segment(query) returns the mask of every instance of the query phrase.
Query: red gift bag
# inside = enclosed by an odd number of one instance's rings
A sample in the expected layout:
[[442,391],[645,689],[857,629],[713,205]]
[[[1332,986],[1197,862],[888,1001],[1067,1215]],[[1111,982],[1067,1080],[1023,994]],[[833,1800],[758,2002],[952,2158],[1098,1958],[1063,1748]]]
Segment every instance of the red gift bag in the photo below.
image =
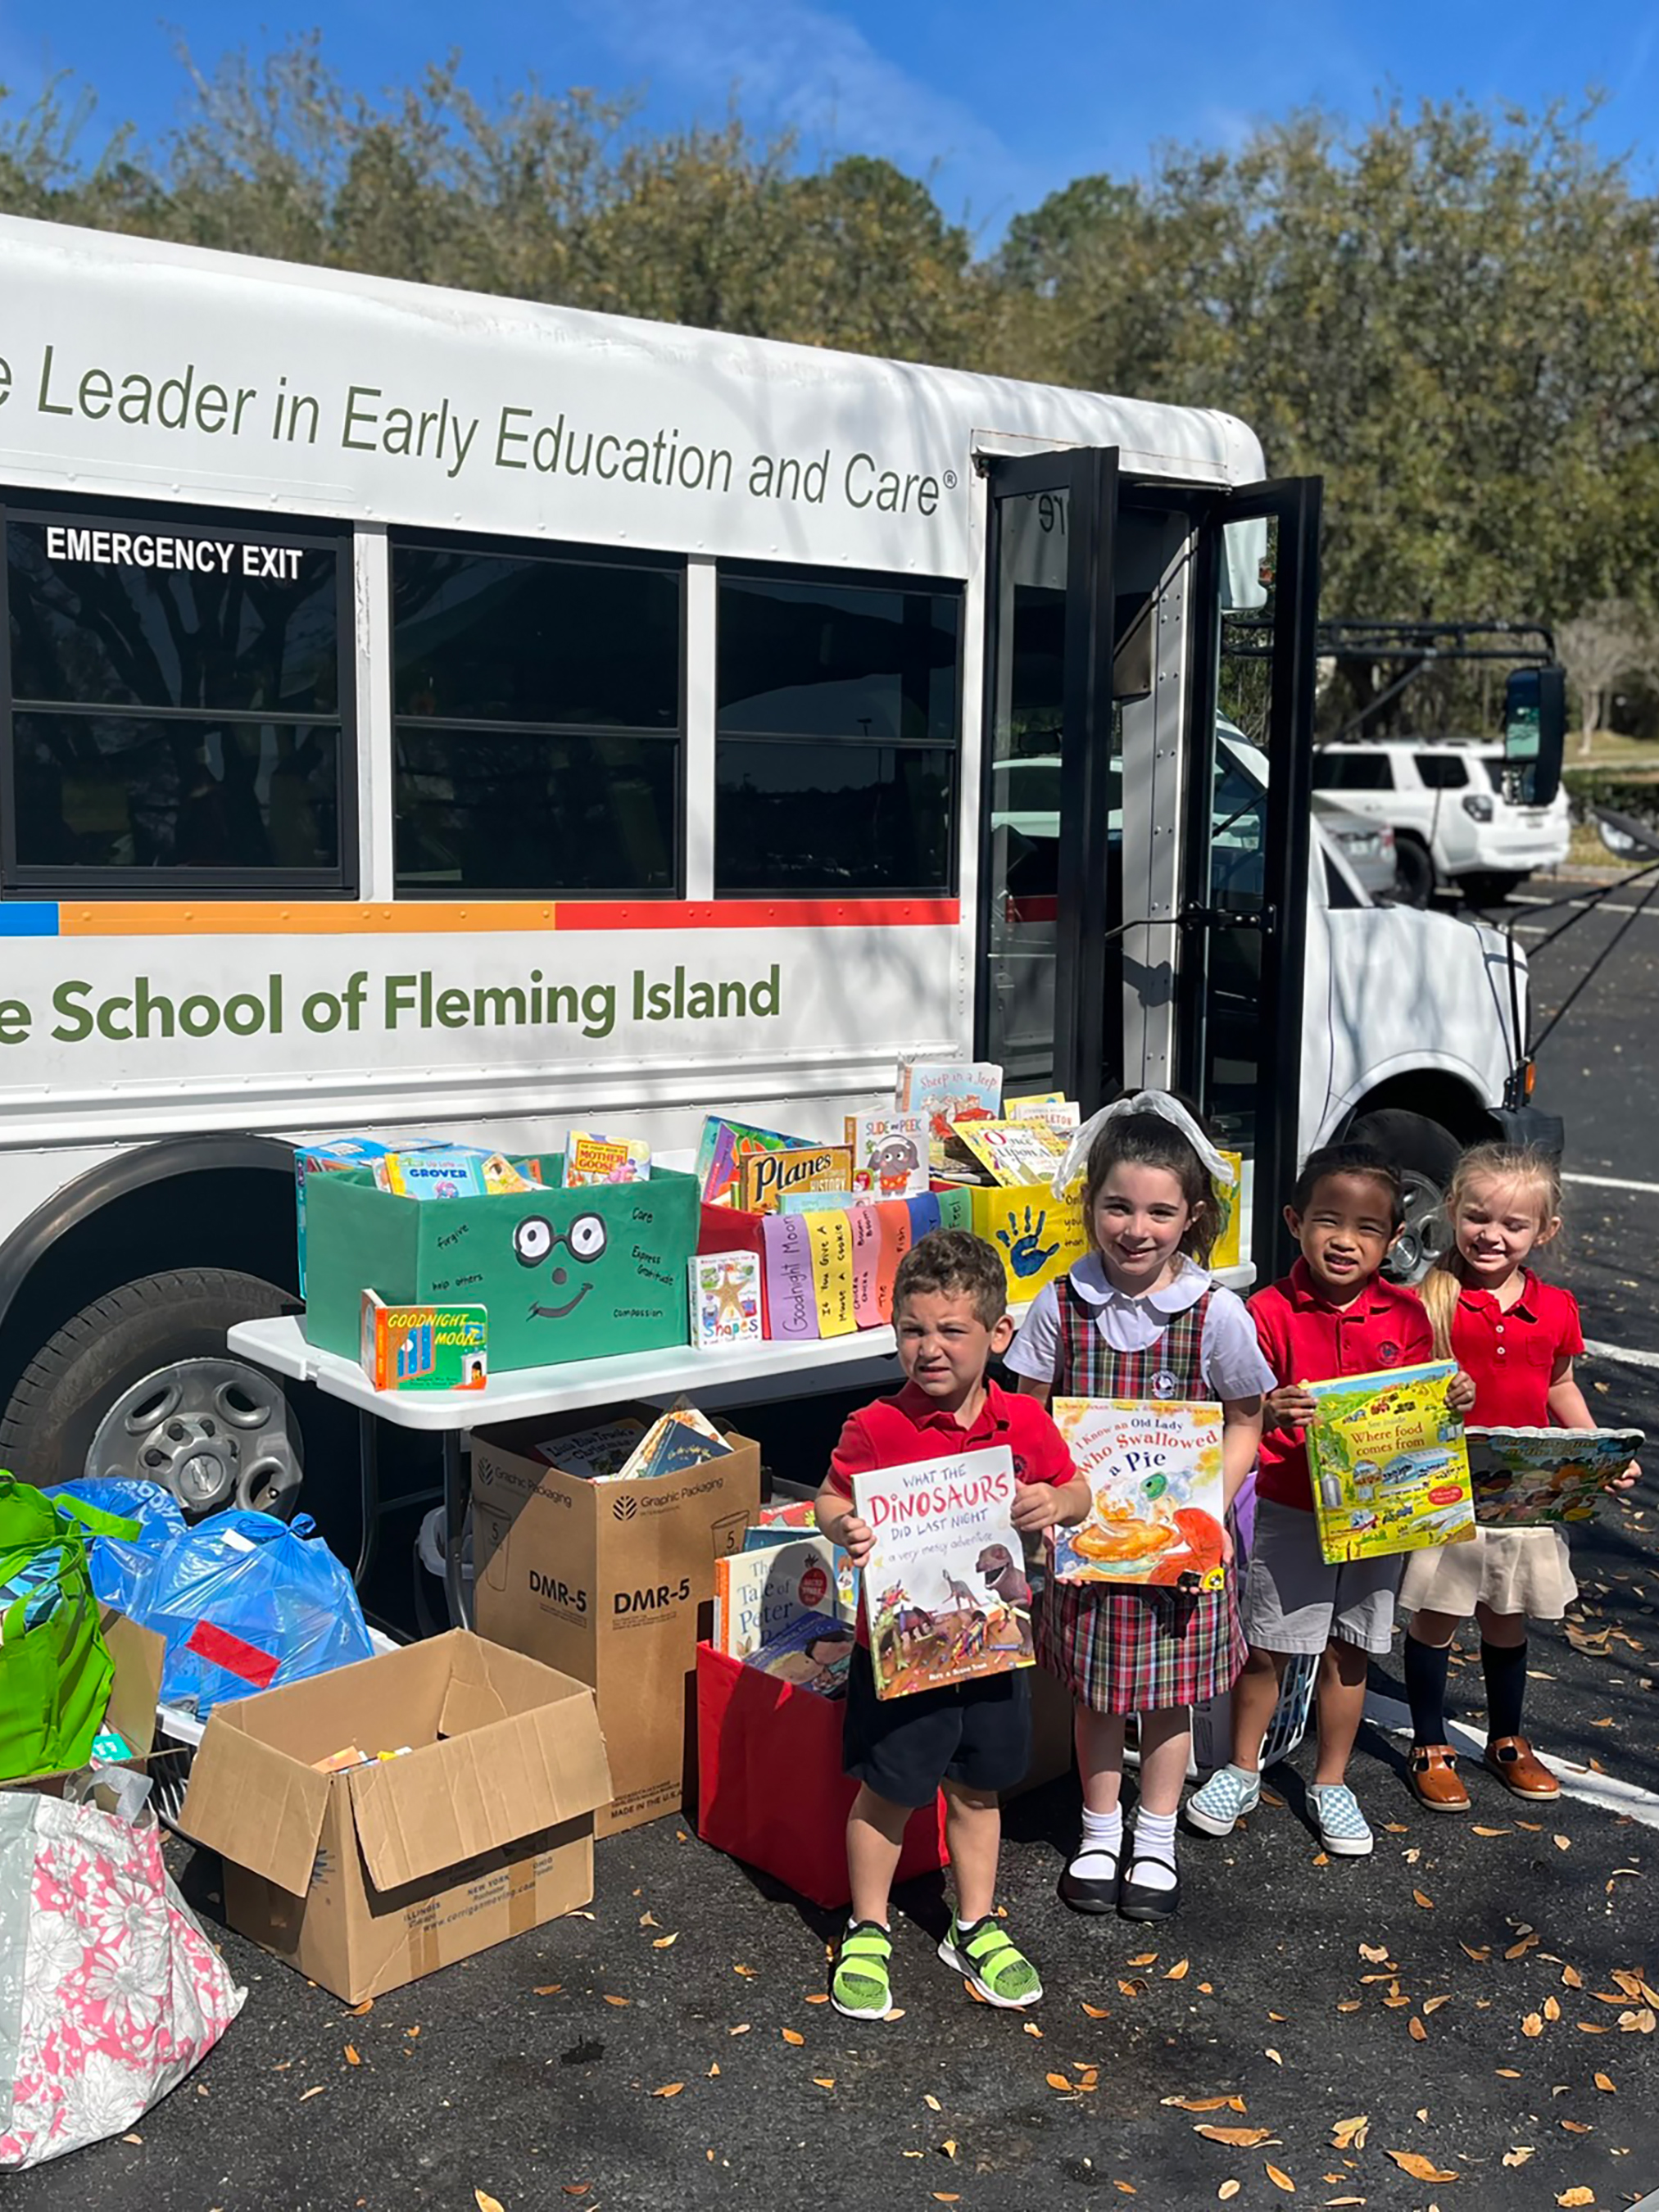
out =
[[[703,1840],[787,1884],[799,1894],[829,1910],[850,1903],[845,1838],[847,1818],[859,1786],[842,1769],[842,1705],[750,1668],[702,1643],[696,1650],[699,1772],[698,1831]],[[939,1870],[946,1863],[943,1795],[915,1813],[908,1825],[896,1882]]]

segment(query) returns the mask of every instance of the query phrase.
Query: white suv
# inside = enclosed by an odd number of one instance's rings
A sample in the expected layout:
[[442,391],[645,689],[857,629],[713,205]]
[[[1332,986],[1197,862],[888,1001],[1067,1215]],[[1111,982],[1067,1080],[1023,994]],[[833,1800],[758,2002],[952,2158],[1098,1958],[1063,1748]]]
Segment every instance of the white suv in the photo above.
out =
[[1506,763],[1503,742],[1455,738],[1332,742],[1316,752],[1315,789],[1351,811],[1390,823],[1395,830],[1399,899],[1420,907],[1440,888],[1455,884],[1479,903],[1503,898],[1535,870],[1560,865],[1570,845],[1570,806],[1564,789],[1544,809],[1522,804],[1516,793],[1516,769]]

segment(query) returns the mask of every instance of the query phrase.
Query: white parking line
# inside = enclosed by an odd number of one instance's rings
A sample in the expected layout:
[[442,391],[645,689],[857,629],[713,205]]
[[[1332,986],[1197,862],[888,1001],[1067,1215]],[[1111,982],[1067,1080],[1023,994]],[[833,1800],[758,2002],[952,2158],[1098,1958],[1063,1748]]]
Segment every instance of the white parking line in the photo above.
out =
[[1659,1369],[1659,1352],[1636,1349],[1588,1340],[1585,1343],[1585,1351],[1588,1355],[1641,1368]]
[[1560,1179],[1565,1183],[1659,1195],[1659,1182],[1634,1181],[1615,1176],[1604,1176],[1589,1174],[1564,1172]]
[[[1545,1762],[1560,1782],[1562,1794],[1659,1830],[1659,1794],[1553,1756]],[[1410,1735],[1413,1724],[1407,1706],[1373,1691],[1366,1696],[1364,1718],[1384,1733]],[[1449,1729],[1478,1753],[1484,1748],[1485,1734],[1458,1722],[1449,1722]]]
[[[1659,919],[1659,904],[1652,905],[1614,902],[1610,900],[1593,901],[1580,897],[1562,901],[1512,895],[1506,903],[1541,907],[1558,907],[1583,911],[1594,906],[1602,912],[1624,915],[1645,914]],[[1535,933],[1540,925],[1516,925],[1516,933]]]

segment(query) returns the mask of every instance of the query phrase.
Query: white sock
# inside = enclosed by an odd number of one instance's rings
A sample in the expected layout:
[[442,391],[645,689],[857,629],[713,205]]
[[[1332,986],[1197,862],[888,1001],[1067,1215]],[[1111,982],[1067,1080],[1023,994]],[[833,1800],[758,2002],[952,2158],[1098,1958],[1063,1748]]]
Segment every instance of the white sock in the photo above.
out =
[[1121,1851],[1123,1831],[1121,1804],[1105,1814],[1097,1813],[1085,1806],[1082,1814],[1082,1839],[1071,1863],[1071,1871],[1085,1878],[1108,1878],[1109,1869],[1103,1861],[1116,1859]]
[[1158,1891],[1172,1890],[1176,1885],[1176,1814],[1155,1815],[1142,1808],[1138,1812],[1134,1828],[1133,1863],[1129,1878],[1139,1887]]

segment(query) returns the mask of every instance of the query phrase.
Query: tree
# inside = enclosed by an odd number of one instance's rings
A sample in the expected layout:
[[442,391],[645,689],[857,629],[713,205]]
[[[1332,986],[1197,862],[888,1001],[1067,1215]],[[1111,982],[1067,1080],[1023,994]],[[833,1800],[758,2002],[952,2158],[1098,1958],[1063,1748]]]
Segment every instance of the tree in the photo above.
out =
[[1600,601],[1559,626],[1556,634],[1559,653],[1577,701],[1580,727],[1579,757],[1589,758],[1596,730],[1607,726],[1611,691],[1622,678],[1650,678],[1659,673],[1659,640],[1651,615],[1631,599]]

